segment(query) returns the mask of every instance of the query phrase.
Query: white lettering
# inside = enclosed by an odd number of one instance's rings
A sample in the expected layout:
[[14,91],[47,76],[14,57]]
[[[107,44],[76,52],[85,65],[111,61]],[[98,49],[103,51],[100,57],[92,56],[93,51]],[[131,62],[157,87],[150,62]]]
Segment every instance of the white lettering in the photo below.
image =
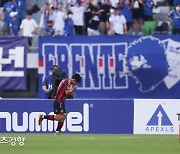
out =
[[[6,131],[11,131],[11,120],[12,122],[11,118],[11,114],[7,112],[0,112],[0,118],[5,118],[6,122]],[[0,121],[0,129],[1,127],[2,121],[1,123]]]
[[38,118],[36,118],[40,115],[38,114],[46,114],[43,112],[32,112],[31,114],[30,112],[29,119],[29,129],[31,132],[36,131],[38,131],[38,133],[41,129],[42,126],[42,131],[46,131],[47,129],[47,120],[43,120],[42,123],[42,124],[40,127],[38,124]]
[[28,113],[26,112],[23,113],[23,119],[22,117],[23,122],[22,126],[18,126],[18,120],[16,119],[19,119],[17,114],[18,113],[14,112],[12,114],[12,127],[14,131],[19,132],[24,132],[28,130],[28,119],[27,121],[28,117]]
[[3,71],[2,69],[2,65],[7,64],[13,64],[12,61],[14,61],[14,67],[17,68],[23,68],[24,66],[24,47],[17,47],[14,49],[9,49],[9,57],[7,58],[3,58],[3,49],[1,46],[0,51],[0,76],[3,77],[23,77],[24,75],[24,71]]
[[78,125],[82,123],[82,114],[78,112],[69,112],[67,116],[67,126],[68,130],[74,132],[78,132],[82,131],[82,127]]
[[84,130],[85,132],[89,131],[89,106],[86,102],[86,104],[84,104],[84,114],[83,112],[84,116],[84,124],[83,122],[84,126]]
[[[41,131],[45,132],[47,131],[51,132],[55,130],[56,130],[57,124],[59,122],[55,121],[47,121],[45,118],[43,121],[40,127],[38,124],[38,118],[39,114],[47,114],[43,112],[32,112],[29,114],[26,112],[25,111],[22,115],[20,115],[16,112],[13,112],[12,115],[8,112],[0,112],[0,119],[4,119],[5,118],[6,125],[5,126],[6,131],[24,132],[28,131],[33,132],[37,132]],[[67,115],[67,120],[64,121],[64,124],[62,128],[62,131],[66,131],[66,129],[71,132],[80,132],[84,130],[85,132],[89,131],[89,103],[88,105],[87,103],[83,105],[83,110],[82,114],[79,112],[69,112]],[[20,116],[23,116],[22,117],[22,124],[20,127],[18,124],[20,118],[21,120]],[[51,114],[55,114],[52,112],[48,113]],[[2,123],[1,121],[0,126],[1,128]]]

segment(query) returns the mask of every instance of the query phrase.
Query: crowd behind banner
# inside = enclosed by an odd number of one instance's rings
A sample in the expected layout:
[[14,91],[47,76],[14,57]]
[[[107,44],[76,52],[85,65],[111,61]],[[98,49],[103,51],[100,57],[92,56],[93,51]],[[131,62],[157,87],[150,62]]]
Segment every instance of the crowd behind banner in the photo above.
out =
[[[146,21],[150,21],[157,20],[154,17],[154,13],[153,9],[159,6],[165,5],[169,8],[169,12],[165,14],[168,21],[168,15],[170,20],[172,20],[172,33],[176,34],[180,33],[180,1],[178,0],[171,1],[168,3],[162,3],[162,5],[159,1],[147,0],[70,0],[66,1],[60,0],[48,0],[41,9],[36,4],[32,9],[26,10],[26,0],[9,0],[7,1],[2,1],[1,4],[2,8],[0,25],[1,35],[22,36],[32,37],[37,33],[37,29],[40,29],[39,35],[44,36],[52,36],[63,35],[67,36],[72,35],[98,35],[102,34],[117,35],[127,34],[134,35],[142,35],[142,27]],[[32,14],[40,11],[41,15],[39,21],[33,19]],[[29,39],[29,43],[31,46],[31,39]],[[161,23],[157,23],[158,25]]]

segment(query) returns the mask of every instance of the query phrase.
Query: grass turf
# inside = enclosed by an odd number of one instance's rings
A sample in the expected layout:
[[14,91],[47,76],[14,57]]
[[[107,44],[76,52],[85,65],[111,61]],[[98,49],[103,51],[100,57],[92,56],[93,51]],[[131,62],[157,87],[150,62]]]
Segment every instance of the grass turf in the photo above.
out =
[[58,136],[51,134],[0,134],[0,137],[26,137],[25,146],[21,147],[17,145],[13,147],[9,144],[0,144],[0,154],[58,154],[180,154],[180,144],[178,141],[178,135],[111,135],[113,134],[105,135],[101,135],[87,134],[89,135],[81,134],[65,134]]

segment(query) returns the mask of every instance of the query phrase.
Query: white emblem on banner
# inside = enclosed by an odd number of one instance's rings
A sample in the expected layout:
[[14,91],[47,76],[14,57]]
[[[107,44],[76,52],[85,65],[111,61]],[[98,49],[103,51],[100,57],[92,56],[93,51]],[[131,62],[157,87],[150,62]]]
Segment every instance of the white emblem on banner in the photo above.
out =
[[169,40],[168,43],[167,49],[166,51],[167,59],[169,66],[169,74],[164,80],[165,84],[169,90],[171,88],[180,81],[180,43],[172,40]]
[[23,77],[24,75],[24,71],[14,71],[16,70],[8,71],[4,71],[3,69],[3,65],[8,64],[14,64],[14,68],[23,68],[24,66],[24,47],[17,47],[14,49],[10,49],[9,52],[9,57],[7,58],[3,58],[3,49],[1,46],[0,51],[0,77]]

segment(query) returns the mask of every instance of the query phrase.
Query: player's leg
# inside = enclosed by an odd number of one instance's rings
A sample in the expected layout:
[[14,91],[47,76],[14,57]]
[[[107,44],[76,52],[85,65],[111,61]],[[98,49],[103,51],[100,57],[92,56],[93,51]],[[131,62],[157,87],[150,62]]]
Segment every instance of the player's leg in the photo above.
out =
[[58,123],[57,128],[55,133],[56,135],[60,135],[61,131],[62,126],[63,128],[64,121],[66,118],[66,113],[64,113],[62,114],[56,115],[61,117],[61,119]]
[[63,128],[64,121],[66,118],[66,113],[65,104],[63,103],[61,104],[60,105],[60,110],[61,112],[57,114],[56,114],[55,118],[57,118],[59,122],[58,121],[58,125],[55,133],[56,135],[60,135],[61,131],[62,126]]
[[56,113],[58,114],[54,115],[54,120],[57,121],[64,121],[66,118],[66,113]]
[[63,107],[62,103],[58,103],[54,102],[54,113],[56,114],[50,115],[44,115],[40,114],[39,116],[38,123],[40,126],[44,118],[45,119],[50,120],[55,121],[53,120],[58,121],[63,121],[64,117],[63,119],[63,115],[59,115],[59,113],[63,113],[65,111],[63,110],[62,109],[62,105]]
[[54,116],[55,118],[55,115],[44,115],[40,114],[39,116],[38,123],[40,126],[44,118],[45,119],[54,121],[55,120]]
[[44,118],[45,119],[53,121],[57,121],[61,122],[59,121],[64,121],[66,117],[64,114],[59,113],[56,115],[44,115],[40,114],[39,117],[38,123],[40,126]]

